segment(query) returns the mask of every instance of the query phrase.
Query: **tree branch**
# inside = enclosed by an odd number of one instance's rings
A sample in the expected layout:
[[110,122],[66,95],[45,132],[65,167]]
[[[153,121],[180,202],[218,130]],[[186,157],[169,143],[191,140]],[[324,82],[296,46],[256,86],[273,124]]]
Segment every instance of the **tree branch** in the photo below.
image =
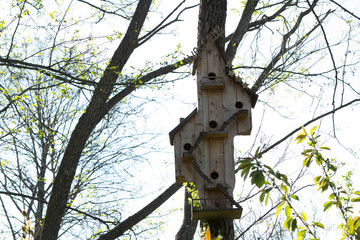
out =
[[238,25],[231,38],[226,50],[226,56],[228,63],[232,63],[233,60],[235,56],[238,46],[246,32],[247,32],[250,21],[255,9],[259,0],[248,0]]
[[281,143],[291,136],[297,132],[301,130],[302,126],[304,127],[309,125],[310,124],[331,114],[333,114],[339,110],[340,110],[353,104],[360,101],[360,99],[355,99],[341,106],[319,116],[305,123],[301,126],[295,129],[284,137],[276,142],[266,149],[259,153],[260,154],[262,155],[274,148]]
[[333,0],[330,0],[330,1],[339,7],[344,11],[357,19],[360,20],[360,17],[357,16],[353,13],[348,10],[338,3]]
[[94,90],[92,98],[85,112],[80,118],[71,136],[64,154],[54,181],[53,188],[50,197],[43,230],[41,234],[41,240],[57,240],[58,234],[66,207],[68,198],[77,167],[84,148],[93,130],[104,117],[110,109],[106,108],[106,103],[111,93],[118,78],[118,72],[121,72],[124,66],[137,46],[138,38],[153,0],[140,0],[128,28],[126,33],[119,46],[116,50],[110,62],[98,84],[96,89]]
[[182,187],[182,184],[178,183],[174,183],[155,199],[135,214],[129,217],[124,221],[114,228],[107,233],[99,237],[98,240],[112,240],[117,238],[123,235],[123,233],[129,230],[135,225],[144,219],[155,210],[159,207],[175,193]]
[[[283,36],[282,42],[279,51],[276,55],[267,66],[264,71],[263,71],[255,82],[251,89],[255,92],[257,92],[262,85],[269,74],[283,55],[293,48],[299,46],[318,26],[319,28],[319,24],[317,24],[307,33],[303,36],[294,44],[292,46],[286,47],[286,45],[289,39],[293,33],[297,30],[300,25],[301,22],[305,16],[311,12],[310,8],[300,14],[295,24],[291,30]],[[330,12],[327,12],[327,13],[323,19],[327,17]],[[318,0],[315,0],[313,4],[314,6]]]

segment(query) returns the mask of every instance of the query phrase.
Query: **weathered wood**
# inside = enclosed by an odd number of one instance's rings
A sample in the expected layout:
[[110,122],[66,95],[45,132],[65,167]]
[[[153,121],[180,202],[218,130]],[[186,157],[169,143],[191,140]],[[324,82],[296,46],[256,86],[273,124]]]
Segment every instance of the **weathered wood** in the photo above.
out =
[[[226,74],[226,66],[222,51],[218,48],[216,43],[211,41],[209,36],[208,43],[200,52],[193,70],[196,71],[197,81],[198,104],[197,111],[192,113],[170,133],[170,142],[174,144],[175,150],[176,181],[191,181],[195,183],[201,200],[199,202],[201,208],[195,211],[193,217],[198,219],[227,218],[233,219],[241,216],[241,208],[233,209],[234,201],[232,197],[235,181],[234,152],[233,140],[236,135],[248,135],[251,131],[251,108],[254,107],[257,96],[244,86],[235,78]],[[189,144],[186,151],[184,144]],[[223,201],[224,197],[228,197],[227,201]],[[190,145],[192,150],[188,152]]]
[[228,131],[224,132],[226,131],[221,132],[219,131],[215,131],[213,132],[207,132],[207,134],[203,137],[206,138],[228,138]]
[[236,208],[232,209],[226,208],[228,209],[223,209],[203,210],[196,210],[192,212],[192,219],[194,220],[213,219],[240,219],[242,214],[242,210],[241,208],[239,209]]
[[213,82],[202,82],[201,85],[201,90],[223,90],[225,88],[225,84],[221,81],[217,80]]

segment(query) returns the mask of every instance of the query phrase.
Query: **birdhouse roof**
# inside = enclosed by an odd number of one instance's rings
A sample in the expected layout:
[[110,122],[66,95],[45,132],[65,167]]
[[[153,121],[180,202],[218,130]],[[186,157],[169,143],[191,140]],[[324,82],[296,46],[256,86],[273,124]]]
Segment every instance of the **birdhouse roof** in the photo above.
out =
[[[238,84],[244,89],[246,93],[248,93],[251,99],[251,107],[254,108],[257,100],[258,99],[258,95],[253,91],[247,87],[247,84],[243,83],[240,77],[236,76],[234,72],[228,69],[230,68],[226,67],[226,75]],[[225,66],[227,65],[226,60],[226,56],[224,52],[218,45],[216,41],[212,41],[213,44],[203,44],[206,46],[199,50],[198,55],[199,56],[201,55],[203,51],[211,45],[211,47],[215,47],[215,48],[220,54],[222,58],[222,60],[225,64]],[[200,58],[196,57],[193,64],[192,75],[195,75],[196,70],[198,65],[198,61],[200,61]],[[208,36],[210,35],[209,33]]]
[[189,120],[194,116],[195,116],[197,112],[197,108],[196,108],[184,119],[182,119],[180,123],[170,132],[169,133],[170,140],[170,144],[173,145],[174,137],[177,132],[185,125],[188,121]]

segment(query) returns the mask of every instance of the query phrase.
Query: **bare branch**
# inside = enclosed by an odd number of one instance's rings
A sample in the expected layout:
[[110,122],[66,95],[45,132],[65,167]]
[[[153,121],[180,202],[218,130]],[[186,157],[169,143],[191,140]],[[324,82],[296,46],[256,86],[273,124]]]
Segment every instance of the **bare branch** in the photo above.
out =
[[302,126],[305,127],[314,122],[336,112],[353,104],[360,101],[360,99],[355,99],[341,106],[323,114],[318,116],[311,120],[305,123],[301,126],[295,129],[288,134],[284,137],[273,144],[264,150],[260,153],[261,155],[269,151],[274,148],[281,143],[291,136],[296,133],[302,129]]
[[241,18],[237,27],[235,31],[232,36],[228,46],[227,45],[226,54],[226,60],[230,63],[232,62],[235,56],[238,46],[246,32],[247,32],[251,17],[253,15],[255,7],[256,7],[259,0],[248,0],[247,2]]
[[135,214],[131,216],[107,233],[99,237],[98,240],[111,240],[115,239],[120,236],[122,236],[124,232],[128,231],[130,229],[135,225],[144,219],[156,209],[159,207],[169,198],[182,187],[182,184],[178,183],[174,183],[155,199]]
[[95,6],[95,5],[90,3],[87,1],[82,0],[78,0],[78,1],[86,4],[104,13],[105,14],[110,14],[121,17],[122,18],[129,20],[130,18],[130,17],[122,15],[116,12],[112,12],[107,10],[100,7]]
[[335,4],[339,7],[344,11],[357,19],[360,20],[360,17],[357,16],[353,13],[347,9],[345,8],[341,5],[333,0],[330,0],[331,2]]
[[[286,47],[288,40],[291,36],[298,28],[300,24],[304,17],[312,11],[309,9],[300,14],[295,24],[291,30],[283,36],[282,42],[279,51],[267,66],[264,71],[263,71],[255,82],[251,89],[255,92],[257,92],[262,85],[269,74],[283,55],[293,48],[297,47],[299,45],[313,32],[314,32],[317,27],[319,27],[319,24],[317,24],[308,32],[303,36],[294,44],[292,46]],[[329,12],[328,11],[323,19],[324,19],[331,13]],[[317,0],[312,4],[316,4]]]

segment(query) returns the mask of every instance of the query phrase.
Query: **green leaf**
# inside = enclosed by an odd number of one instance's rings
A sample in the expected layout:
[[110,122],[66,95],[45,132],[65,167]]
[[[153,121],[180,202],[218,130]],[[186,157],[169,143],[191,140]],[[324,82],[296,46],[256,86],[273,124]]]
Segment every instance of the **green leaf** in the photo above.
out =
[[355,198],[351,199],[351,202],[360,202],[360,197]]
[[261,171],[258,170],[254,172],[251,174],[255,173],[252,177],[252,183],[256,183],[254,184],[259,188],[260,188],[264,185],[265,181],[265,177]]
[[300,216],[306,223],[307,220],[307,216],[305,212],[301,212],[300,215],[302,216]]
[[255,156],[258,156],[260,149],[260,147],[258,147],[255,153]]
[[287,218],[289,218],[291,213],[291,208],[288,204],[285,208],[285,214]]
[[275,173],[273,169],[267,165],[264,165],[264,167],[266,167],[269,171],[270,174],[275,175]]
[[292,220],[291,226],[291,230],[294,231],[297,229],[297,219],[296,218]]
[[289,231],[290,230],[291,220],[292,222],[292,217],[291,216],[287,218],[284,223],[284,227]]
[[283,184],[281,184],[281,188],[284,192],[286,195],[288,192],[288,188]]
[[304,166],[309,167],[311,163],[311,160],[314,154],[312,152],[311,155],[308,157],[304,159],[303,163],[303,167],[306,167]]
[[325,229],[323,224],[319,222],[313,222],[313,224],[323,229]]
[[324,212],[330,208],[334,203],[333,201],[329,201],[325,203],[324,206],[324,211],[323,209]]
[[265,197],[266,192],[263,190],[261,193],[259,198],[260,202],[261,203],[262,203]]
[[283,201],[277,208],[276,212],[276,216],[277,218],[279,214],[283,207],[285,203],[285,201]]
[[310,131],[311,136],[313,136],[315,130],[316,130],[318,126],[314,126]]
[[268,203],[269,197],[269,192],[267,192],[266,195],[265,205],[269,204]]
[[298,231],[296,240],[303,240],[307,231],[305,230],[300,230],[302,231]]
[[253,165],[254,164],[251,164],[249,165],[245,168],[243,169],[241,173],[241,178],[242,176],[245,180],[246,179],[249,173],[251,168]]
[[299,200],[299,197],[293,194],[290,195],[293,199],[298,200]]
[[332,150],[331,149],[325,146],[321,146],[320,149],[328,150]]
[[308,153],[313,151],[313,149],[308,149],[304,150],[301,154],[305,156],[310,156]]
[[238,167],[237,169],[239,170],[244,169],[250,165],[254,166],[252,165],[255,165],[249,162],[242,162]]
[[320,155],[319,153],[315,155],[315,160],[318,165],[321,166],[322,162],[323,162],[323,158],[321,154]]
[[360,191],[355,191],[354,194],[359,195],[360,195]]
[[315,187],[317,185],[322,176],[318,176],[314,178],[315,183]]

